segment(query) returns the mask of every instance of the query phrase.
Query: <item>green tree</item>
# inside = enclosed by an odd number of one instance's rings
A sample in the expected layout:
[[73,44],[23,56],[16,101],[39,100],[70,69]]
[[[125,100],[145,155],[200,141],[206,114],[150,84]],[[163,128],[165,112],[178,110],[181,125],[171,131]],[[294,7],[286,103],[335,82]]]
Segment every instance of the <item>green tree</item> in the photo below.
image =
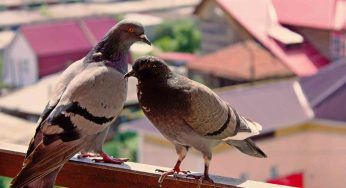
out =
[[159,48],[164,51],[168,51],[187,52],[192,53],[198,51],[200,48],[201,39],[201,35],[197,27],[196,23],[190,20],[180,20],[178,21],[173,21],[164,23],[159,26],[155,31],[155,38],[153,42]]
[[0,176],[0,188],[8,188],[12,179],[7,177],[4,177]]

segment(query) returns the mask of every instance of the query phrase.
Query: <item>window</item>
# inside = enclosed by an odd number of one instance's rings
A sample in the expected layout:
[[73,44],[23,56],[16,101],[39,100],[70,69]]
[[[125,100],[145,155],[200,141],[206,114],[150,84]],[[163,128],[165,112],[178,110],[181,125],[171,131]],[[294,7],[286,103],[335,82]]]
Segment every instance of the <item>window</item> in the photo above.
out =
[[331,49],[330,47],[331,52],[332,60],[336,60],[346,56],[346,33],[344,32],[333,32],[331,36]]
[[30,71],[29,66],[29,61],[26,59],[20,59],[18,65],[18,73],[19,81],[19,85],[26,85],[26,84],[29,80]]
[[20,62],[21,72],[25,74],[26,73],[29,71],[29,64],[27,59],[22,59]]

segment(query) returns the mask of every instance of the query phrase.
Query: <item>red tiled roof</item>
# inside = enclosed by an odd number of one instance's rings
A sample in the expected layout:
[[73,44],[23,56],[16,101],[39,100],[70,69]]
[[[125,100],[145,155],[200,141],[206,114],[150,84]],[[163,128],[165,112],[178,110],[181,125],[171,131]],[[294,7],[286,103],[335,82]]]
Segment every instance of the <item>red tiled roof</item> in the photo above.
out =
[[269,0],[264,0],[217,0],[218,5],[230,16],[236,20],[253,36],[263,45],[275,55],[279,59],[291,70],[298,76],[303,76],[310,75],[316,73],[319,68],[329,63],[329,61],[320,54],[312,46],[308,44],[298,48],[293,49],[286,49],[268,35],[269,26],[274,26],[280,24],[276,20],[270,17],[269,10],[271,5]]
[[346,1],[342,0],[273,0],[273,4],[275,8],[280,23],[285,24],[299,26],[317,28],[324,29],[337,30],[346,29]]
[[66,21],[22,26],[20,30],[37,56],[39,69],[39,77],[45,76],[62,70],[66,67],[68,62],[73,62],[85,56],[88,52],[103,36],[116,22],[113,18],[106,17],[102,18],[91,18],[79,21]]
[[[222,77],[227,78],[233,78],[244,80],[254,79],[257,80],[273,77],[277,77],[291,75],[292,73],[288,68],[283,65],[283,63],[267,51],[253,41],[245,41],[228,47],[211,54],[206,55],[199,58],[194,61],[188,62],[187,67],[190,69],[197,70]],[[251,70],[251,66],[254,66],[254,77],[252,77],[250,70]],[[253,60],[253,64],[249,63]]]

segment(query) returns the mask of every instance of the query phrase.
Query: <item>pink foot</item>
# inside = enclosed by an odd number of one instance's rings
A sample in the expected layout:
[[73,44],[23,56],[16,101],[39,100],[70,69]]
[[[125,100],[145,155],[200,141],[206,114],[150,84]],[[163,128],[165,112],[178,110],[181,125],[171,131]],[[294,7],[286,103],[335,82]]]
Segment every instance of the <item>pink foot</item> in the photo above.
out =
[[178,168],[174,168],[174,169],[167,171],[162,170],[158,169],[154,170],[157,172],[162,173],[158,181],[159,184],[161,185],[164,180],[168,175],[172,175],[175,176],[175,175],[180,173],[185,174],[192,173],[189,171],[182,171]]
[[123,163],[128,161],[130,159],[124,158],[114,158],[110,156],[109,157],[106,153],[102,152],[101,151],[100,156],[103,158],[101,159],[92,159],[96,162],[101,162],[115,164],[123,164]]
[[78,156],[79,159],[82,158],[96,157],[98,156],[98,155],[91,153],[83,153],[79,155]]

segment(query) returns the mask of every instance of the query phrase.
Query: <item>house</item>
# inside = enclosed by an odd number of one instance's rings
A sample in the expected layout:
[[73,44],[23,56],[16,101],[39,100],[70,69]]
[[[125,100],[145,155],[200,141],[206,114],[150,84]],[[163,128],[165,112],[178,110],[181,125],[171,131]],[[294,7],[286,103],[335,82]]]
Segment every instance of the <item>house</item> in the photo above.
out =
[[339,121],[346,121],[346,58],[345,58],[331,64],[322,69],[315,75],[308,77],[301,78],[300,83],[305,94],[306,94],[307,98],[315,113],[316,117],[324,119]]
[[229,46],[217,51],[199,57],[192,61],[189,61],[186,65],[189,73],[189,77],[213,88],[221,87],[256,81],[283,78],[292,77],[293,73],[276,57],[253,40],[246,40]]
[[[196,8],[194,13],[201,21],[200,25],[203,37],[202,46],[202,53],[206,54],[236,43],[247,40],[252,40],[258,43],[273,54],[277,58],[281,61],[297,76],[306,76],[316,73],[320,67],[322,67],[330,62],[314,45],[301,34],[290,28],[282,26],[279,21],[277,12],[271,0],[258,0],[254,1],[250,0],[203,0]],[[292,2],[287,0],[287,3]],[[307,5],[316,4],[312,3]],[[294,10],[288,12],[294,12]]]
[[5,83],[11,86],[18,87],[33,84],[43,77],[63,70],[71,63],[84,57],[88,52],[98,41],[102,39],[103,35],[116,23],[114,19],[109,17],[105,17],[101,18],[92,18],[75,21],[66,21],[27,25],[22,26],[12,42],[5,51],[3,76]]
[[306,0],[302,1],[296,0],[273,0],[273,5],[276,11],[278,20],[281,24],[286,26],[300,33],[321,53],[330,60],[334,61],[346,57],[346,4],[344,0],[332,0],[328,1],[322,0]]

